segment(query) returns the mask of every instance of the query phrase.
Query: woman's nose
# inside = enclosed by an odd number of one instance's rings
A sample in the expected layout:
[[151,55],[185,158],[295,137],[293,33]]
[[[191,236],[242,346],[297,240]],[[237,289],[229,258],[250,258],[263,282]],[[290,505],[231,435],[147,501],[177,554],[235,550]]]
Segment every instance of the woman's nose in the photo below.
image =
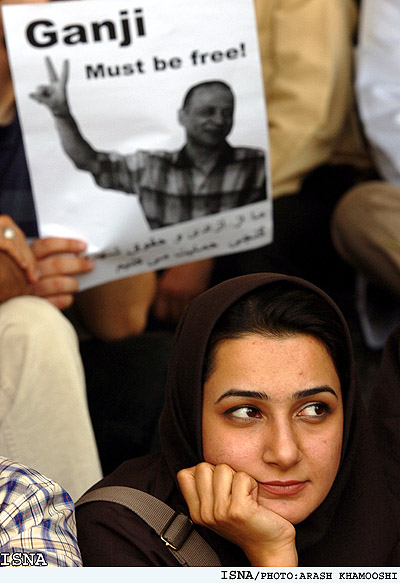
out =
[[277,465],[282,469],[288,469],[298,463],[302,458],[301,446],[297,435],[295,429],[289,420],[281,420],[276,422],[272,422],[266,427],[263,456],[264,463]]

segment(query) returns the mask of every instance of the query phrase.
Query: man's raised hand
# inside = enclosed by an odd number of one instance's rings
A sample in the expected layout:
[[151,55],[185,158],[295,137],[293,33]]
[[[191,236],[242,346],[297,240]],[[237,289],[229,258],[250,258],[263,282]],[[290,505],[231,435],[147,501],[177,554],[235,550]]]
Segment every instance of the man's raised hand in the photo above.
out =
[[61,116],[69,114],[69,109],[67,99],[67,85],[69,73],[69,60],[64,60],[62,65],[60,77],[55,69],[50,57],[45,57],[45,64],[48,72],[49,80],[49,85],[39,85],[35,92],[31,93],[30,97],[36,101],[44,104],[49,107],[49,108],[55,116]]

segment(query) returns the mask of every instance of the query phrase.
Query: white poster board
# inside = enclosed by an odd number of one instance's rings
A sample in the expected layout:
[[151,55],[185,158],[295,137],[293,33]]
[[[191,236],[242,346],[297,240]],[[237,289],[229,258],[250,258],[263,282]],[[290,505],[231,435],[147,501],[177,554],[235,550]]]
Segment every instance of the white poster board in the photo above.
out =
[[[272,240],[272,210],[268,163],[267,125],[255,19],[252,0],[143,0],[139,3],[131,0],[84,0],[79,2],[56,2],[40,4],[3,6],[3,15],[7,45],[41,236],[75,237],[88,241],[88,255],[96,261],[95,271],[81,278],[81,289],[138,273],[214,256],[237,252],[267,244]],[[213,142],[216,163],[211,168],[195,160],[182,150],[196,121],[188,116],[182,126],[182,100],[189,88],[208,81],[219,82],[212,88],[227,84],[233,94],[234,118],[224,143],[228,145],[222,156]],[[66,88],[70,110],[83,138],[94,152],[103,152],[101,176],[96,179],[90,170],[78,168],[63,146],[57,118],[48,106],[32,98],[32,94],[47,97],[53,76],[61,79],[65,61],[69,70]],[[224,119],[205,131],[221,135]],[[262,172],[266,186],[254,196],[261,179],[260,152],[262,157]]]

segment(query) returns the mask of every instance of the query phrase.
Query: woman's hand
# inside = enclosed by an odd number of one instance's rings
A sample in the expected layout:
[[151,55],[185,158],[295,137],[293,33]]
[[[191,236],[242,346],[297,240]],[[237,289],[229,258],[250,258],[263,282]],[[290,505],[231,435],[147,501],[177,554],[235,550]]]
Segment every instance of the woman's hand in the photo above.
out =
[[295,545],[295,529],[291,523],[258,503],[258,484],[253,478],[244,472],[235,472],[230,466],[223,464],[215,466],[205,462],[179,472],[177,476],[181,490],[188,505],[191,517],[194,522],[208,528],[237,545],[244,551],[253,566],[297,566],[297,553]]
[[79,255],[86,249],[86,244],[80,240],[54,237],[35,240],[31,246],[32,251],[37,261],[40,277],[38,281],[32,286],[32,295],[40,296],[48,300],[61,310],[65,309],[73,303],[74,299],[74,295],[78,290],[79,286],[75,275],[91,272],[94,267],[93,262]]

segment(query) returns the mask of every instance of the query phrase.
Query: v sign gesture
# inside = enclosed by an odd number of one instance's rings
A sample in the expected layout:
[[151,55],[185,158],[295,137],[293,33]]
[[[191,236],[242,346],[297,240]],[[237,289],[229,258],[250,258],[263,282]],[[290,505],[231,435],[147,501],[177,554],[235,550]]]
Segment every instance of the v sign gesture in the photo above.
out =
[[49,107],[54,116],[63,116],[69,113],[66,90],[69,74],[69,61],[65,59],[62,65],[60,76],[59,77],[50,58],[51,57],[46,57],[45,62],[50,82],[48,85],[39,85],[35,92],[31,93],[30,97],[40,103],[42,103]]

